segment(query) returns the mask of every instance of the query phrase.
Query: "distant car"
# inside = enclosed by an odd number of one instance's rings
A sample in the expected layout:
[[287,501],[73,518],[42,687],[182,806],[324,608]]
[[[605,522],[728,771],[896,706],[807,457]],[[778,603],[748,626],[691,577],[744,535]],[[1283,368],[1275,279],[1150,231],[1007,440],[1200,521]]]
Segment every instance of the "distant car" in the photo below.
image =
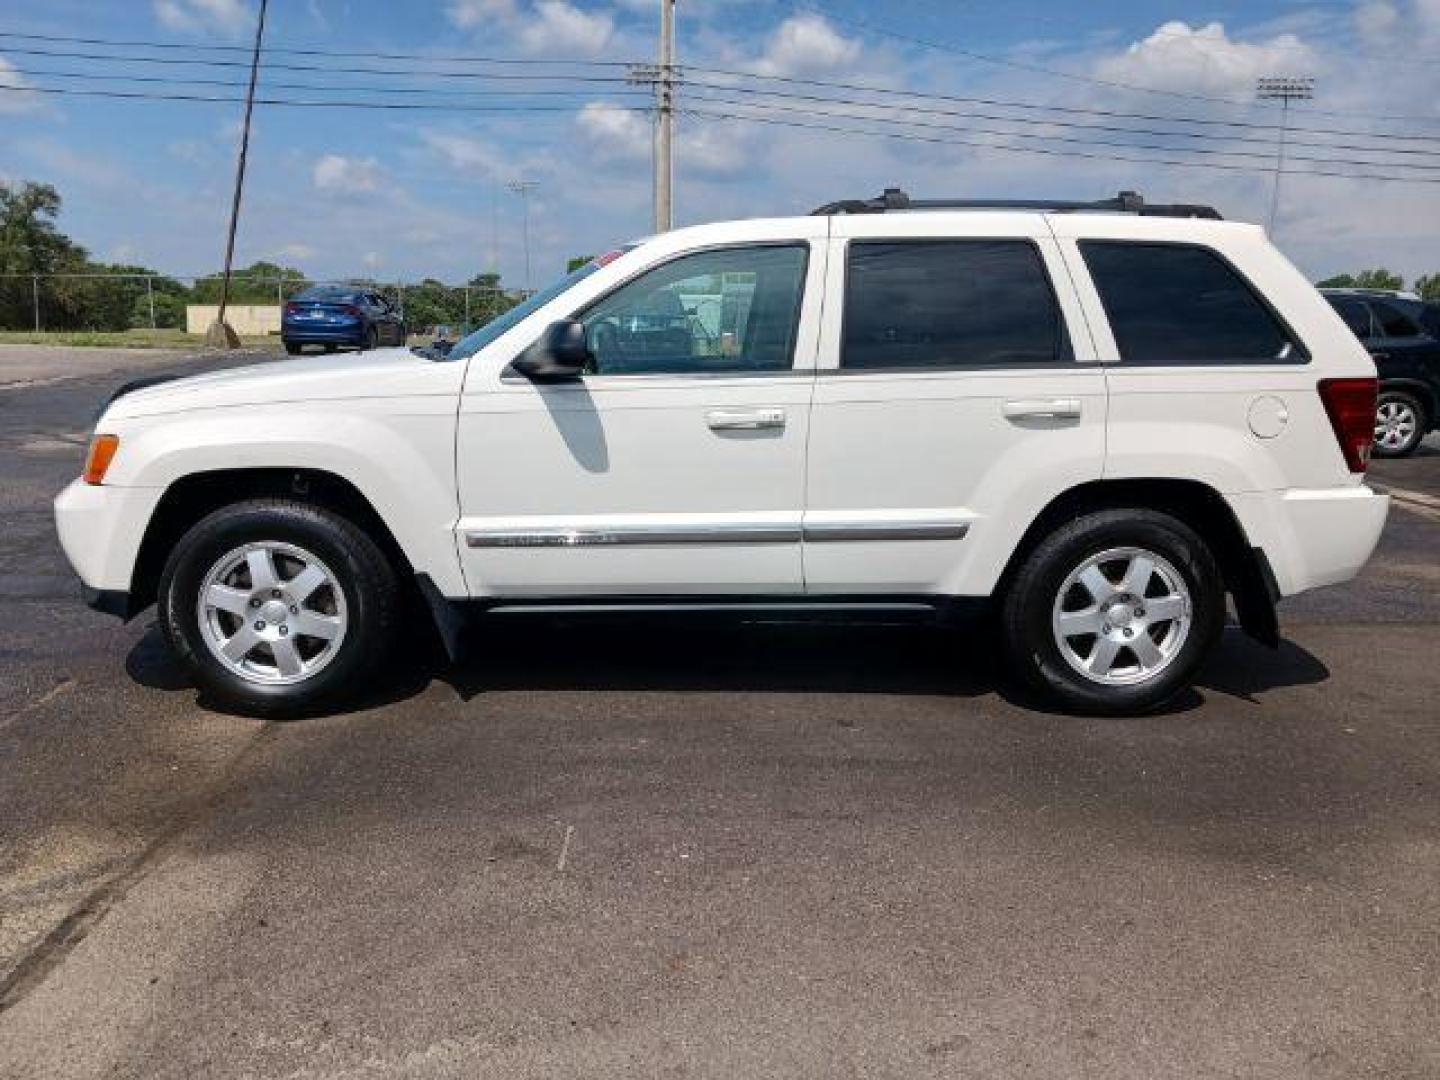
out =
[[287,301],[283,308],[281,337],[288,354],[298,355],[305,345],[319,345],[329,352],[341,346],[370,350],[382,344],[403,345],[406,339],[406,331],[402,315],[387,298],[372,290],[342,285],[318,285],[306,289]]
[[1413,294],[1363,289],[1324,289],[1323,294],[1373,356],[1380,380],[1375,429],[1374,453],[1381,457],[1399,457],[1414,453],[1427,433],[1440,427],[1440,305],[1411,298]]

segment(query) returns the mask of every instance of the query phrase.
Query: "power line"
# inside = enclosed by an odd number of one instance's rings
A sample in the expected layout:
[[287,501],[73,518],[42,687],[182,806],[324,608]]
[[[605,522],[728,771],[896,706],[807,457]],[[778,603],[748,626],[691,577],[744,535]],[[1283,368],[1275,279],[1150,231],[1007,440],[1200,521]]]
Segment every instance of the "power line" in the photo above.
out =
[[[1110,124],[1091,124],[1048,118],[1041,119],[984,112],[949,109],[906,103],[869,102],[847,97],[827,96],[729,85],[685,79],[681,85],[701,90],[715,90],[820,103],[830,103],[848,106],[963,118],[971,118],[1067,129],[1154,136],[1181,139],[1203,139],[1261,145],[1273,148],[1274,138],[1249,135],[1180,131],[1157,128],[1139,128]],[[1290,145],[1322,149],[1399,154],[1429,155],[1440,154],[1440,144],[1435,149],[1399,148],[1355,144],[1314,142],[1291,140]]]
[[[307,108],[378,109],[496,113],[519,112],[555,112],[574,113],[573,105],[506,105],[484,106],[477,105],[380,102],[301,100],[257,96],[254,101],[258,105]],[[20,94],[41,94],[133,100],[214,103],[243,103],[244,97],[209,95],[31,86],[23,87],[0,85],[0,92]],[[625,112],[648,113],[649,109],[606,102],[602,102]]]
[[[1147,93],[1171,97],[1253,109],[1258,105],[1254,101],[1157,88],[1078,74],[1010,58],[978,52],[952,44],[902,33],[842,16],[821,7],[810,0],[783,0],[792,8],[823,17],[868,33],[876,34],[928,49],[956,54],[978,61],[1101,87],[1131,92]],[[1304,111],[1311,115],[1347,116],[1386,120],[1438,122],[1440,117],[1421,117],[1410,115],[1384,115],[1353,112],[1340,112],[1310,109]]]
[[[811,79],[687,65],[681,73],[693,72],[748,80],[867,93],[873,95],[974,104],[1075,115],[1084,115],[1158,122],[1182,123],[1207,127],[1222,127],[1279,132],[1281,124],[1202,117],[1177,116],[1172,114],[1137,113],[1120,110],[1091,108],[1038,102],[1011,101],[998,98],[903,90],[840,81]],[[1401,133],[1292,127],[1290,133],[1329,134],[1356,138],[1377,137],[1407,141],[1438,142],[1440,135],[1410,135]]]
[[[1254,166],[1216,162],[1130,157],[1122,155],[1089,153],[1081,150],[1060,150],[1043,147],[1006,145],[958,138],[943,138],[893,130],[882,131],[753,115],[704,111],[686,108],[684,114],[691,117],[748,122],[853,135],[867,135],[886,139],[922,142],[939,145],[955,145],[997,151],[1080,158],[1100,161],[1172,166],[1186,168],[1205,168],[1252,173],[1256,171]],[[1286,170],[1286,175],[1292,175],[1417,183],[1440,183],[1440,178],[1402,177],[1375,173],[1348,173],[1307,169],[1303,170]]]
[[[1274,152],[1206,147],[1177,147],[1060,135],[1049,135],[969,125],[962,127],[910,119],[857,115],[852,112],[830,112],[787,105],[761,102],[755,103],[727,98],[710,96],[693,98],[700,101],[762,109],[777,110],[798,115],[874,121],[936,130],[968,132],[1005,137],[1132,150],[1257,159],[1268,163],[1275,159]],[[1428,170],[1440,170],[1440,163],[1380,162],[1360,159],[1332,158],[1290,153],[1291,160],[1330,165],[1347,165]]]
[[[536,64],[565,64],[570,66],[623,68],[630,66],[628,61],[614,61],[501,57],[470,54],[449,54],[346,51],[311,48],[291,48],[270,45],[262,48],[262,54],[280,54],[318,57],[414,60],[532,66]],[[231,45],[201,45],[188,43],[141,41],[36,34],[0,31],[0,38],[58,43],[110,46],[193,52],[199,50],[247,53],[248,47]]]

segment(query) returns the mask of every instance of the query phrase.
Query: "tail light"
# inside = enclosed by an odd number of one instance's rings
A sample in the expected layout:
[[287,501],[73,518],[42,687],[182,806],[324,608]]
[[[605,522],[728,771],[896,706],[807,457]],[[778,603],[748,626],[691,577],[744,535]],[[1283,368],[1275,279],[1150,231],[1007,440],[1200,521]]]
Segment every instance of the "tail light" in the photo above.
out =
[[84,482],[91,485],[101,484],[119,446],[119,437],[112,434],[97,434],[92,439],[88,451],[83,478]]
[[1374,437],[1378,386],[1378,379],[1374,377],[1324,379],[1319,382],[1318,390],[1349,470],[1353,473],[1364,473],[1367,469]]
[[284,303],[284,315],[295,315],[299,310],[299,305],[292,301]]
[[361,315],[361,312],[359,307],[355,305],[345,305],[343,308],[344,313],[353,317],[357,317]]

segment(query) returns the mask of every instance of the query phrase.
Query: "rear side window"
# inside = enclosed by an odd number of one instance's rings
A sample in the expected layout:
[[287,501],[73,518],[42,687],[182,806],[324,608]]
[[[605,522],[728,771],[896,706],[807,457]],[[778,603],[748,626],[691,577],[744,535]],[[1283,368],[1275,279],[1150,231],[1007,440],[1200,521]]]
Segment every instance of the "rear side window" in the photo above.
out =
[[965,240],[957,241],[919,241],[853,242],[849,245],[841,368],[875,370],[1026,366],[1069,360],[1061,317],[1041,256],[1034,244],[1024,240]]
[[1416,322],[1411,319],[1409,315],[1398,306],[1384,301],[1372,301],[1372,308],[1381,336],[1394,338],[1419,336],[1421,332]]
[[1304,350],[1255,291],[1225,260],[1209,249],[1193,245],[1087,241],[1079,245],[1100,296],[1124,363],[1144,365],[1182,365],[1304,363],[1308,358]]

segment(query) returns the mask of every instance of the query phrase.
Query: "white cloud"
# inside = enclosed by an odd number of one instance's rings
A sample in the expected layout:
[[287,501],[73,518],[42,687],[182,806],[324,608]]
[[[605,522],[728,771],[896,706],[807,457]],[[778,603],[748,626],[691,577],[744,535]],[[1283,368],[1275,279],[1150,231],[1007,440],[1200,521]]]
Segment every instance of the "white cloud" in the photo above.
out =
[[812,12],[788,17],[773,33],[762,56],[754,67],[763,74],[794,76],[820,74],[854,66],[860,58],[862,50],[860,42],[845,37],[835,30],[825,18]]
[[364,266],[367,270],[372,270],[376,269],[382,265],[384,261],[382,256],[377,251],[368,251],[363,254],[361,261]]
[[607,48],[614,33],[614,19],[607,13],[592,13],[583,11],[564,0],[538,0],[531,14],[522,19],[516,35],[517,41],[524,50],[533,54],[598,55]]
[[380,188],[382,178],[378,162],[373,158],[353,158],[331,153],[322,156],[314,165],[312,175],[313,184],[318,190],[338,193],[355,194],[375,192]]
[[592,159],[608,161],[636,161],[648,157],[652,138],[652,127],[642,114],[604,102],[588,102],[577,115],[576,122]]
[[1102,59],[1096,66],[1096,74],[1103,79],[1158,89],[1221,96],[1243,96],[1253,93],[1256,78],[1263,75],[1303,75],[1315,71],[1318,61],[1313,51],[1292,34],[1282,34],[1260,44],[1231,39],[1220,22],[1193,27],[1179,20],[1163,24],[1150,36],[1129,46],[1123,53]]
[[12,63],[0,56],[0,88],[9,88],[0,90],[0,113],[16,113],[32,111],[40,106],[39,95],[27,91],[31,84],[15,70]]
[[461,30],[471,30],[491,25],[495,20],[508,21],[516,15],[515,0],[455,0],[446,7],[447,16],[451,23]]
[[419,132],[421,141],[425,146],[439,154],[451,168],[469,171],[477,170],[492,176],[499,174],[502,156],[493,146],[474,137],[426,129]]
[[305,260],[313,258],[317,253],[315,247],[302,243],[295,242],[282,245],[274,250],[273,254],[275,258],[287,260]]
[[215,31],[228,35],[233,35],[254,26],[254,15],[245,0],[153,0],[154,14],[161,24],[172,29],[188,31]]

